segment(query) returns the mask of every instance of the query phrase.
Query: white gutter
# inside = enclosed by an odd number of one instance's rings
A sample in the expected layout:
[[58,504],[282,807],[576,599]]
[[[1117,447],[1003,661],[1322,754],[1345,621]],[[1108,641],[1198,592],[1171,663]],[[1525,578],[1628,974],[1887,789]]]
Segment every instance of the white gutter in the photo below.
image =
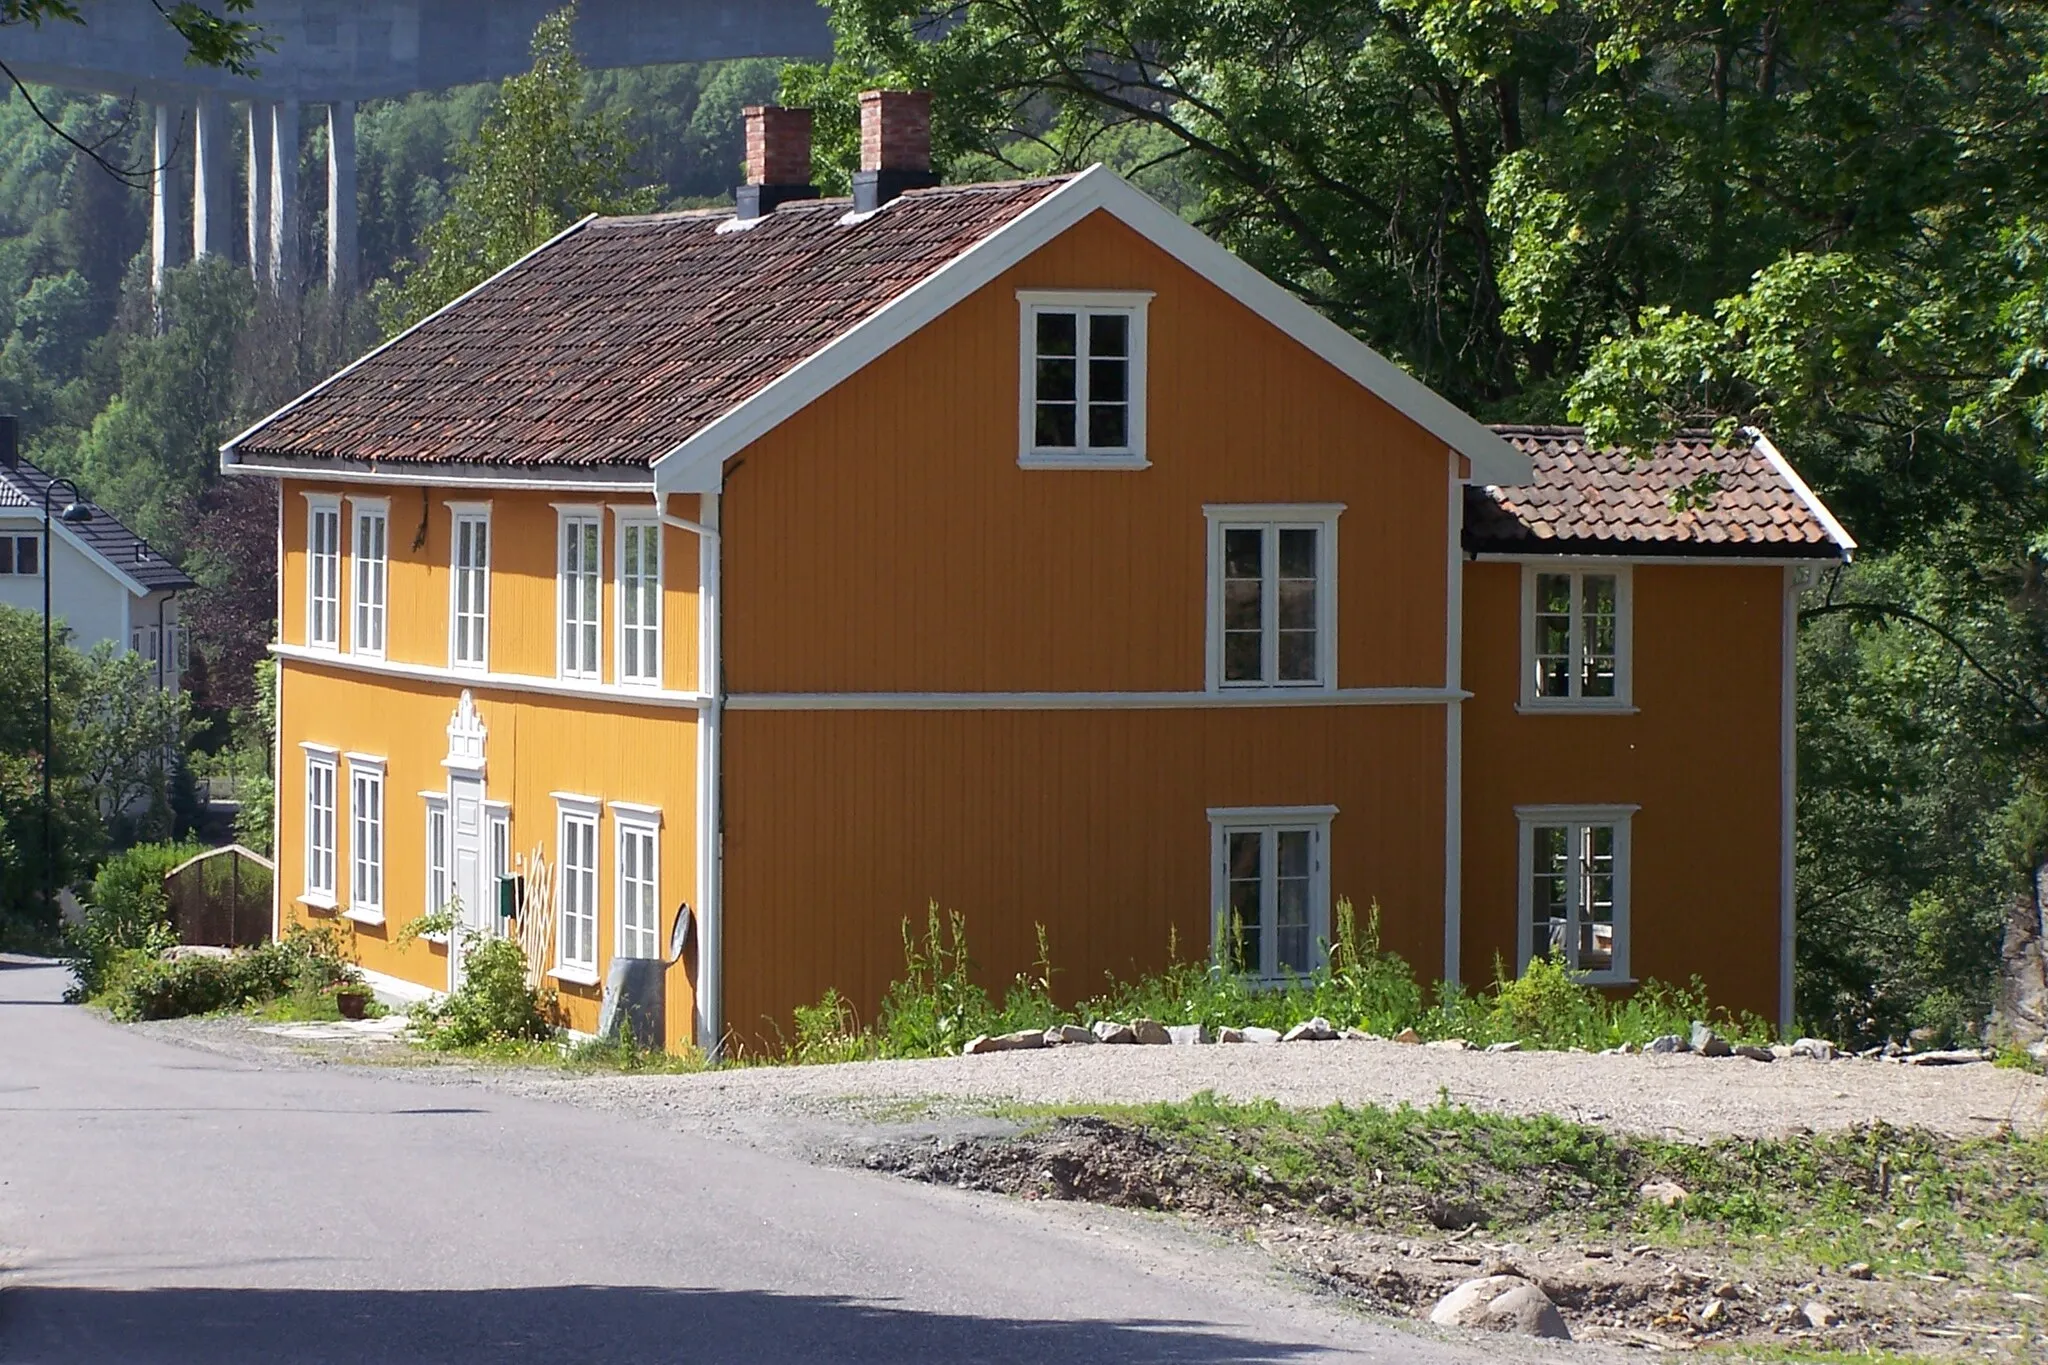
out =
[[724,1040],[722,937],[722,883],[720,813],[723,688],[720,637],[720,574],[719,493],[700,493],[700,522],[668,514],[665,494],[656,494],[656,507],[663,524],[692,533],[699,538],[699,691],[705,697],[697,716],[697,762],[695,850],[698,929],[697,1038],[710,1060],[721,1060]]

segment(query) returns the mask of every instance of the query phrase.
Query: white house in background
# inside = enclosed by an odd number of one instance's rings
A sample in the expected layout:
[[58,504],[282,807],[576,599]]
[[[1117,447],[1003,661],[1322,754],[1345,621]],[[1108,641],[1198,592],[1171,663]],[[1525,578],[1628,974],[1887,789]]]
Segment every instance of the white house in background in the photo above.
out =
[[154,664],[160,684],[176,690],[189,657],[188,634],[180,620],[179,597],[197,584],[108,512],[89,502],[91,520],[72,524],[57,518],[67,500],[61,491],[53,501],[48,564],[43,554],[43,506],[51,476],[24,460],[11,467],[0,466],[0,603],[38,614],[43,610],[44,574],[55,566],[50,585],[52,614],[71,629],[70,644],[86,653],[104,641],[142,654]]

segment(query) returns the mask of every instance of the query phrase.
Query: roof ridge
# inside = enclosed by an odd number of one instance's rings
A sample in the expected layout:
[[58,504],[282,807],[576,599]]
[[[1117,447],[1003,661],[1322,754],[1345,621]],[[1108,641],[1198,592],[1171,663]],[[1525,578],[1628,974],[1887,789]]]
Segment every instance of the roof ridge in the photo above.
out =
[[[928,199],[960,194],[1004,190],[1028,190],[1063,183],[1076,177],[1074,172],[1053,175],[935,185],[904,191],[898,199]],[[684,221],[723,220],[732,218],[737,212],[736,205],[725,204],[683,209],[674,209],[635,214],[604,215],[596,217],[589,226],[599,228],[615,225],[634,225]],[[847,194],[785,201],[776,207],[775,213],[808,213],[834,209],[844,212],[851,208],[853,201]]]

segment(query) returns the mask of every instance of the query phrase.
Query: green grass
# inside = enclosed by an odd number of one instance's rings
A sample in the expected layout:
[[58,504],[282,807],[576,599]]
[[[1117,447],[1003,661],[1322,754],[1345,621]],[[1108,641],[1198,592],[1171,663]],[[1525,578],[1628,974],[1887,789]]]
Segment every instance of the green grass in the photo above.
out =
[[1700,1355],[1711,1360],[1733,1362],[1752,1362],[1756,1365],[1953,1365],[1953,1357],[1938,1357],[1915,1353],[1901,1353],[1874,1349],[1862,1351],[1816,1349],[1770,1344],[1748,1345],[1704,1346],[1699,1349]]

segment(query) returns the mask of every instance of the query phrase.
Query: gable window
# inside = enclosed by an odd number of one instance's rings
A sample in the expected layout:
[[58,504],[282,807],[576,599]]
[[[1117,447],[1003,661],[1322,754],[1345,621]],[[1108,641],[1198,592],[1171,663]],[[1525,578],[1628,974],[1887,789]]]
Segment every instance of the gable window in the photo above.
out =
[[1630,699],[1631,583],[1628,566],[1527,565],[1524,570],[1524,646],[1522,702],[1526,706],[1549,709],[1627,709]]
[[307,643],[310,647],[338,649],[340,638],[340,547],[341,527],[340,498],[327,495],[308,495],[307,608]]
[[316,906],[331,909],[336,903],[337,793],[337,756],[334,750],[306,745],[305,859],[302,899]]
[[1145,468],[1145,400],[1146,316],[1150,293],[1020,291],[1020,463],[1028,467],[1069,468]]
[[616,670],[619,682],[659,686],[662,675],[661,646],[661,547],[662,525],[653,519],[621,518],[619,525],[617,612],[619,617]]
[[40,537],[36,535],[0,535],[0,575],[40,576]]
[[488,631],[490,536],[488,504],[453,504],[451,595],[451,666],[483,670],[488,667]]
[[616,871],[617,953],[630,958],[659,958],[659,872],[658,855],[659,811],[650,808],[613,803],[612,808],[616,833]]
[[352,754],[348,756],[350,780],[351,866],[349,916],[371,922],[383,921],[384,849],[384,759]]
[[1519,968],[1539,957],[1552,957],[1595,982],[1629,980],[1630,819],[1635,807],[1517,807],[1520,830],[1520,901]]
[[435,914],[448,905],[452,895],[450,875],[450,835],[449,816],[446,796],[439,793],[424,793],[426,809],[424,914]]
[[1212,832],[1212,886],[1213,950],[1216,960],[1247,976],[1266,980],[1309,973],[1325,961],[1330,930],[1327,848],[1334,806],[1285,808],[1227,808],[1208,811]]
[[565,509],[560,509],[558,575],[558,672],[564,678],[598,679],[601,675],[601,519],[596,509]]
[[1205,509],[1209,527],[1209,608],[1207,677],[1210,690],[1267,687],[1335,687],[1336,521],[1341,505],[1275,506],[1212,506]]
[[558,814],[559,911],[556,976],[594,984],[596,977],[596,943],[598,912],[598,838],[599,806],[594,800],[557,794]]
[[354,653],[383,658],[386,648],[388,568],[388,501],[381,499],[352,499],[352,554],[354,595],[351,646]]

